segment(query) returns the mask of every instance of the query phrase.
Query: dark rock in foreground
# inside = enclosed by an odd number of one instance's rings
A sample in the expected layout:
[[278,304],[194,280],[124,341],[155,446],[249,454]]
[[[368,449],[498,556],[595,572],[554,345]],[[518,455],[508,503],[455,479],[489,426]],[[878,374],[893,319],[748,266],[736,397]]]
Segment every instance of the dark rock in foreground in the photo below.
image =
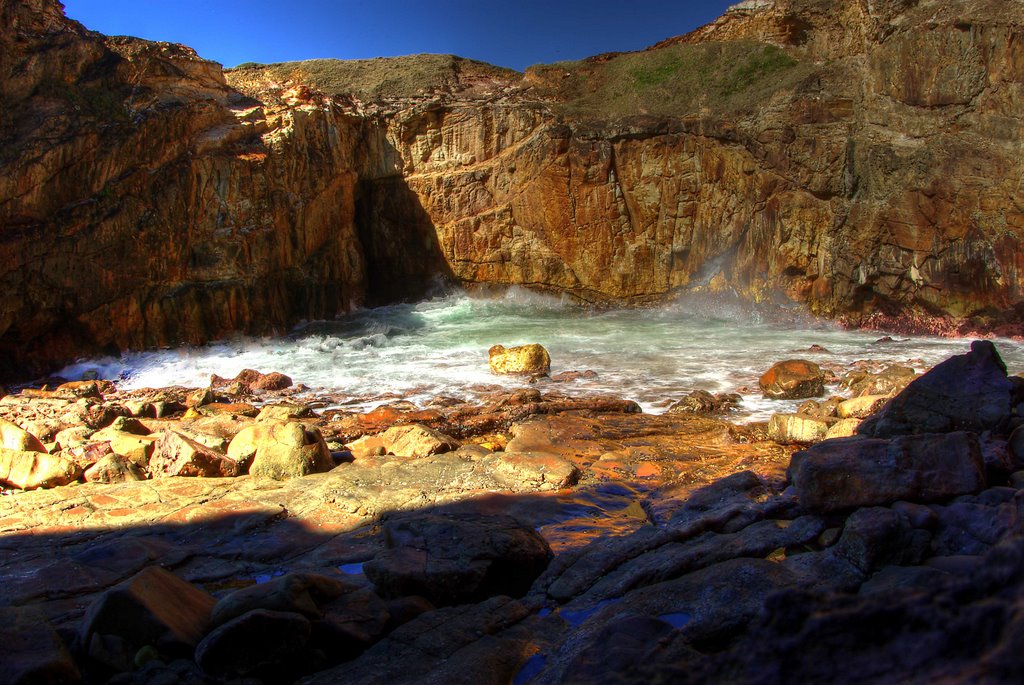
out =
[[900,435],[945,432],[962,430],[978,432],[989,430],[1005,430],[1016,406],[1024,399],[1024,388],[1019,380],[1007,378],[1006,367],[991,341],[981,340],[973,342],[969,353],[953,357],[937,365],[928,373],[912,382],[876,416],[863,422],[859,428],[860,434],[870,437],[887,438]]

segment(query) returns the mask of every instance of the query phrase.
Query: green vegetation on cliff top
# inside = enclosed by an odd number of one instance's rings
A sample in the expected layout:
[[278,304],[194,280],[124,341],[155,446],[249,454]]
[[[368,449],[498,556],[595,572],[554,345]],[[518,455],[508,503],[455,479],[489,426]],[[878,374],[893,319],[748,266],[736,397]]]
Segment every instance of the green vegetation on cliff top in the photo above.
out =
[[364,101],[421,96],[439,91],[456,91],[475,81],[488,80],[517,84],[523,77],[519,72],[452,55],[421,54],[406,56],[356,60],[319,59],[263,65],[252,63],[243,64],[227,72],[237,78],[267,78],[280,82],[291,80],[309,85],[330,95],[350,94]]
[[557,103],[556,107],[569,116],[584,118],[615,118],[634,115],[681,116],[706,111],[716,113],[752,110],[778,90],[795,85],[810,70],[778,47],[750,41],[693,43],[683,43],[652,50],[531,67],[528,72],[539,93]]
[[468,92],[481,86],[486,93],[502,86],[532,86],[530,93],[570,118],[607,120],[638,115],[676,117],[706,113],[720,114],[754,110],[776,91],[796,85],[811,69],[776,46],[750,41],[681,43],[644,51],[600,56],[583,60],[530,67],[527,78],[515,71],[455,56],[429,54],[360,60],[320,59],[264,65],[249,63],[228,71],[229,80],[238,87],[289,81],[304,83],[331,95],[350,94],[366,102],[430,95],[439,92]]

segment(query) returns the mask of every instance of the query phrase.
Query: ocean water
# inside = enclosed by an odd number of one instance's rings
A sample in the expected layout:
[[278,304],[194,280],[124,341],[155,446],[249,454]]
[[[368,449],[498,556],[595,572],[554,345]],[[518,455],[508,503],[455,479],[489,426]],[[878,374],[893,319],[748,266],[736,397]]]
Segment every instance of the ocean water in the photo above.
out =
[[[775,362],[799,356],[839,370],[863,359],[911,364],[921,370],[968,349],[971,340],[897,336],[892,341],[878,342],[886,334],[875,331],[848,331],[793,310],[762,310],[733,300],[693,296],[653,308],[593,310],[562,299],[513,288],[499,295],[483,296],[459,292],[417,303],[361,310],[332,321],[309,323],[283,338],[239,339],[198,347],[127,354],[118,359],[84,360],[59,373],[71,379],[93,371],[103,378],[120,379],[122,389],[176,385],[207,386],[212,373],[231,378],[244,368],[282,372],[315,391],[336,394],[336,404],[364,410],[401,397],[422,405],[440,394],[469,400],[496,389],[526,387],[522,379],[496,377],[488,372],[487,351],[493,344],[543,343],[552,357],[552,372],[592,370],[598,374],[595,379],[537,385],[538,389],[574,395],[612,395],[637,401],[646,412],[663,412],[669,403],[698,388],[718,393],[742,390],[743,402],[737,420],[763,420],[775,411],[790,411],[797,403],[761,399],[756,379]],[[1024,343],[997,339],[996,343],[1012,374],[1024,370]],[[809,352],[811,345],[823,346],[828,352]]]

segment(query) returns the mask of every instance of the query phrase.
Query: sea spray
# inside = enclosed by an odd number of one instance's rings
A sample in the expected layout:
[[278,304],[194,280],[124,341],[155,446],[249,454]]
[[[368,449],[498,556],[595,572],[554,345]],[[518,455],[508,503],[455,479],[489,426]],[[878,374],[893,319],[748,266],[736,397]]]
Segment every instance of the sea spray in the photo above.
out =
[[[199,347],[126,354],[119,359],[88,360],[65,368],[59,375],[74,379],[90,373],[120,381],[123,388],[208,385],[211,373],[230,378],[245,368],[288,373],[297,383],[350,398],[349,407],[367,409],[399,396],[422,405],[438,394],[471,399],[499,387],[520,387],[527,381],[491,375],[486,361],[489,346],[543,343],[552,356],[552,372],[594,370],[598,377],[535,387],[573,395],[610,394],[638,401],[646,412],[663,412],[669,403],[696,389],[727,393],[746,388],[737,420],[763,420],[775,411],[792,411],[797,402],[762,400],[755,381],[775,360],[804,356],[824,365],[844,368],[860,359],[912,364],[920,370],[968,349],[968,340],[918,337],[877,342],[883,334],[873,331],[848,331],[815,319],[798,309],[756,307],[734,299],[692,295],[659,307],[599,309],[584,307],[565,299],[514,288],[491,296],[456,293],[412,304],[400,304],[354,312],[334,320],[310,323],[282,338],[242,338]],[[1002,339],[996,343],[1012,374],[1024,368],[1024,344]],[[823,346],[827,352],[810,352],[811,345]]]

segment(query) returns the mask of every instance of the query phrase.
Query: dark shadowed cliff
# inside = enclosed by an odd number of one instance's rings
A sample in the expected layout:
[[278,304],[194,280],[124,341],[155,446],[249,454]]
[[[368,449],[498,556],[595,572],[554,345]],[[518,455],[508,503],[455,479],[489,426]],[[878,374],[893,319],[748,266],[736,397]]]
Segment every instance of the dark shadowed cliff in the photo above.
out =
[[226,73],[182,46],[100,36],[66,19],[55,0],[0,1],[0,352],[5,376],[98,350],[205,341],[231,333],[279,331],[298,320],[331,316],[356,305],[422,294],[437,274],[464,283],[518,284],[571,293],[587,301],[649,302],[686,288],[730,289],[753,300],[805,303],[814,312],[860,325],[878,323],[921,329],[996,328],[1014,323],[1022,295],[1024,51],[1024,6],[993,0],[754,0],[738,4],[716,23],[644,51],[532,68],[524,75],[448,56],[247,66]]

